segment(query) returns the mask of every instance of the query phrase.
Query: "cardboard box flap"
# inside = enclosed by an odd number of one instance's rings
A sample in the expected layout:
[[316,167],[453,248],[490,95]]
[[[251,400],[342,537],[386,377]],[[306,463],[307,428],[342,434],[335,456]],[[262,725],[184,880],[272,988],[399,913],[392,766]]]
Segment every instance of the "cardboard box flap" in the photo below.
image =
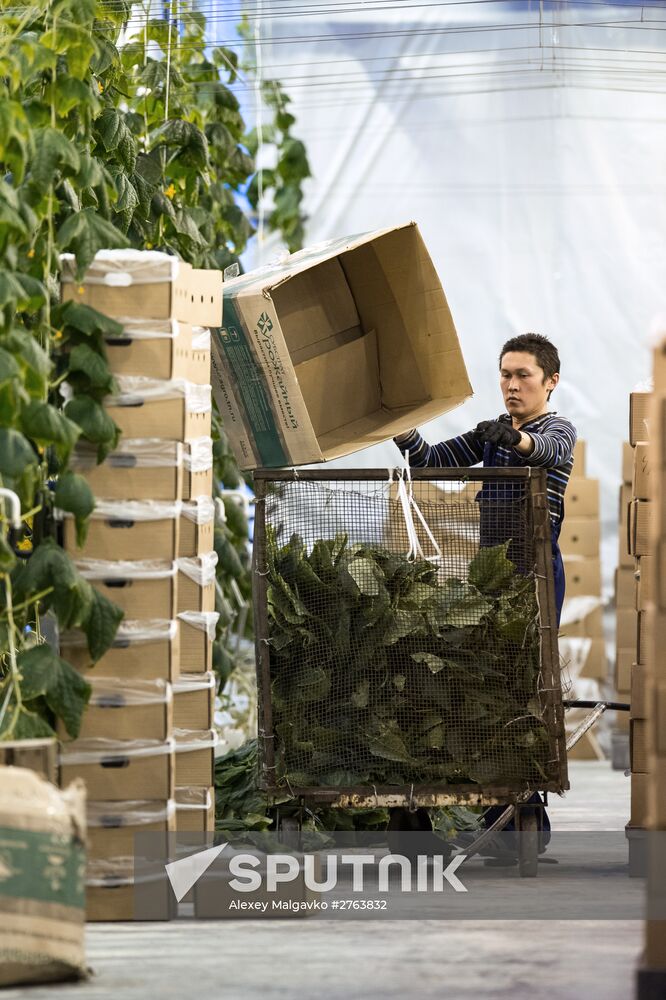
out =
[[354,329],[361,333],[359,316],[346,277],[338,259],[323,261],[318,267],[288,277],[270,293],[277,308],[285,341],[293,361],[297,364],[301,359],[297,355],[308,350],[319,354],[317,347],[336,335]]
[[118,762],[133,759],[169,755],[175,751],[175,740],[171,737],[164,741],[144,739],[128,740],[116,740],[98,737],[61,743],[59,756],[61,766],[67,766],[87,764],[98,764],[111,767],[123,765]]

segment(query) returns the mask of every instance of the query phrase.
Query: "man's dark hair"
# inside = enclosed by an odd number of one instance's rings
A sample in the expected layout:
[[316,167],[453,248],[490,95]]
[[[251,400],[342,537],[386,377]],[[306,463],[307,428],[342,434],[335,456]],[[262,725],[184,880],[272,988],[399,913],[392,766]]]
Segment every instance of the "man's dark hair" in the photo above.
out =
[[560,361],[557,349],[545,336],[532,332],[517,336],[508,340],[502,348],[499,360],[500,367],[505,354],[511,352],[522,352],[534,354],[538,365],[544,370],[544,377],[548,378],[555,374],[560,372]]

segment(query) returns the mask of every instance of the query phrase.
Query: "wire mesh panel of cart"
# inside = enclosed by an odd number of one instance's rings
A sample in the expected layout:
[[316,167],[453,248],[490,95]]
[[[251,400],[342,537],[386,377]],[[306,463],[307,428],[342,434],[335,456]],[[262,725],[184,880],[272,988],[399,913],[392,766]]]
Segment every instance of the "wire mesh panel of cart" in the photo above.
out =
[[550,524],[544,473],[536,469],[413,470],[411,479],[374,470],[257,471],[254,582],[262,783],[269,791],[351,804],[398,795],[420,804],[503,802],[530,788],[561,792],[568,785],[555,613]]

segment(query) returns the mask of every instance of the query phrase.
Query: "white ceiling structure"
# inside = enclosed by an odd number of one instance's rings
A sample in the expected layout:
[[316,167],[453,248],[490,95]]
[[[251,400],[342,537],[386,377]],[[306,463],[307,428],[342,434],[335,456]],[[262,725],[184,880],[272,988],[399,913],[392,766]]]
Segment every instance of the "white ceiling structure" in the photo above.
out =
[[[255,27],[254,51],[265,77],[279,77],[291,99],[299,136],[306,144],[314,178],[306,183],[307,243],[417,220],[438,269],[459,334],[475,394],[471,401],[422,429],[431,442],[457,434],[503,410],[497,379],[497,354],[506,337],[530,330],[547,334],[560,348],[563,378],[552,400],[553,408],[570,418],[588,443],[588,475],[601,478],[607,582],[616,562],[615,538],[622,440],[628,436],[628,393],[650,373],[649,340],[666,306],[666,6],[606,3],[583,0],[574,3],[434,2],[430,0],[311,0],[250,0],[241,5]],[[389,443],[335,463],[347,467],[397,464],[396,446]],[[235,11],[204,3],[212,38],[232,40]],[[280,247],[271,237],[254,250],[247,265],[272,258]],[[244,94],[247,117],[253,116],[253,94]]]

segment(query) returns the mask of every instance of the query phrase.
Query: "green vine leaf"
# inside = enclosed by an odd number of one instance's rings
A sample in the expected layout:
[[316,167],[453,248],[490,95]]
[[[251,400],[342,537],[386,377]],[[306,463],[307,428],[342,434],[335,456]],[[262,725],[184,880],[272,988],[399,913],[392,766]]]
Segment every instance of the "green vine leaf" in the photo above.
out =
[[84,208],[78,213],[71,215],[60,227],[57,234],[58,242],[63,250],[73,250],[77,260],[77,276],[82,277],[98,250],[109,248],[121,248],[129,246],[129,241],[114,225],[103,218],[92,208]]
[[93,589],[92,602],[89,614],[83,625],[83,629],[86,635],[90,654],[94,662],[100,659],[112,645],[116,635],[118,627],[124,616],[124,611],[107,599],[104,595]]
[[79,395],[70,400],[65,407],[66,416],[80,426],[84,437],[91,442],[98,445],[97,456],[99,462],[103,461],[107,454],[116,446],[120,433],[118,428],[103,406],[87,395]]
[[74,176],[80,168],[80,158],[77,146],[60,131],[51,127],[36,130],[34,137],[35,152],[30,165],[30,179],[37,187],[45,189],[52,183],[55,174],[59,171],[66,176]]
[[60,461],[66,462],[81,432],[81,428],[52,405],[36,401],[33,401],[21,411],[21,426],[24,434],[41,447],[53,444]]
[[54,498],[57,508],[73,514],[75,518],[77,547],[83,547],[87,533],[87,519],[96,506],[94,496],[86,480],[80,475],[70,472],[65,472],[58,477]]
[[91,693],[91,687],[79,673],[68,663],[57,655],[47,642],[22,651],[17,658],[17,664],[22,677],[21,690],[23,699],[28,702],[42,695],[47,704],[57,717],[61,718],[69,735],[75,739],[79,733],[82,715]]
[[27,439],[17,430],[10,428],[0,428],[0,475],[15,479],[21,476],[27,466],[37,463],[37,455]]

